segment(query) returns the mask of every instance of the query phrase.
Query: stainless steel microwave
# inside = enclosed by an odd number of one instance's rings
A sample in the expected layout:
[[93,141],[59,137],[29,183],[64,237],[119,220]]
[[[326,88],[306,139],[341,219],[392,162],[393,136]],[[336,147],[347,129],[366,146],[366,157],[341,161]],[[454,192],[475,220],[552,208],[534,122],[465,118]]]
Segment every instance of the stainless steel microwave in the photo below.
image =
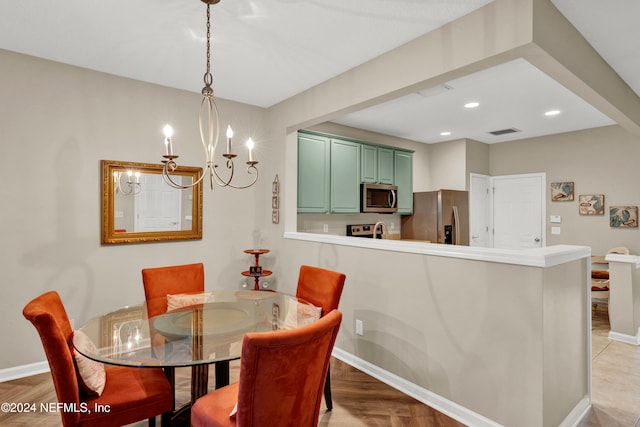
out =
[[361,212],[366,213],[390,213],[397,212],[397,186],[381,184],[361,184]]

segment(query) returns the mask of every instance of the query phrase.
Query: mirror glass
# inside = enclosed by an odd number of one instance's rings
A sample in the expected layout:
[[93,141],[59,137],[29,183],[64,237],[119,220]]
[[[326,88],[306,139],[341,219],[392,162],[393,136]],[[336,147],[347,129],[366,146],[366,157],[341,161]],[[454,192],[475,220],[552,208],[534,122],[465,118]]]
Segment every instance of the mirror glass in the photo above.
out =
[[[171,187],[165,181],[162,175],[163,165],[142,163],[102,160],[102,224],[101,243],[106,244],[198,239],[202,239],[202,183],[183,190]],[[186,186],[198,181],[202,174],[202,168],[181,166],[172,175],[173,180]]]

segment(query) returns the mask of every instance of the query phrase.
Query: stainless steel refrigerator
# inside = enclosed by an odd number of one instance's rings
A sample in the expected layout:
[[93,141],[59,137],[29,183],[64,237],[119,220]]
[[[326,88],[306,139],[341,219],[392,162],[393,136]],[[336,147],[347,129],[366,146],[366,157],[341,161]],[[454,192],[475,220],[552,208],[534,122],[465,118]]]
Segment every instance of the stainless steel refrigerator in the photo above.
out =
[[437,243],[463,245],[469,245],[469,200],[467,191],[447,190],[426,192],[418,192],[413,194],[413,215],[402,216],[402,224],[401,233],[402,239],[421,240]]

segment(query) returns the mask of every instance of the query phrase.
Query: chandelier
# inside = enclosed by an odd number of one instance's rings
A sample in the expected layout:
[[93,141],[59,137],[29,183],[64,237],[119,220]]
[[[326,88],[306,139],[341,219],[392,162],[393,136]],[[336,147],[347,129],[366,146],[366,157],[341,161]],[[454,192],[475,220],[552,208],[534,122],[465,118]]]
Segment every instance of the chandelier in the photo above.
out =
[[214,98],[214,92],[212,88],[213,78],[210,71],[211,53],[210,41],[211,37],[211,19],[210,6],[219,2],[221,0],[200,0],[207,5],[206,48],[206,71],[204,75],[204,87],[201,92],[203,97],[201,103],[199,117],[199,126],[201,143],[205,152],[206,168],[200,179],[185,186],[173,179],[172,174],[178,167],[176,160],[178,156],[173,153],[173,129],[169,124],[164,127],[165,154],[163,156],[163,177],[170,186],[180,189],[185,189],[197,185],[207,176],[209,177],[210,187],[214,189],[214,184],[224,187],[230,187],[236,189],[243,189],[251,186],[258,180],[258,170],[256,166],[258,162],[253,159],[254,142],[250,137],[246,143],[248,151],[247,173],[255,176],[247,185],[238,185],[232,184],[235,170],[234,159],[238,156],[232,152],[233,131],[229,125],[226,131],[227,142],[226,150],[222,155],[227,170],[225,178],[221,177],[217,170],[218,166],[215,162],[214,157],[218,144],[220,134],[218,111]]
[[115,195],[119,193],[123,195],[138,195],[141,191],[140,176],[140,172],[134,172],[130,170],[127,173],[127,179],[125,187],[122,183],[122,178],[123,172],[116,171],[115,170],[113,174]]

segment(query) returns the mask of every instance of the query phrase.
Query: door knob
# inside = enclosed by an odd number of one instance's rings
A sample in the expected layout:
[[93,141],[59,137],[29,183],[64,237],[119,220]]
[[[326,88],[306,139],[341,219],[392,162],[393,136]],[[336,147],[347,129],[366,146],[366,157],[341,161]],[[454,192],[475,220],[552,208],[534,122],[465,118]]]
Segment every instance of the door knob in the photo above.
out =
[[540,242],[540,238],[535,238],[534,241],[536,242]]

